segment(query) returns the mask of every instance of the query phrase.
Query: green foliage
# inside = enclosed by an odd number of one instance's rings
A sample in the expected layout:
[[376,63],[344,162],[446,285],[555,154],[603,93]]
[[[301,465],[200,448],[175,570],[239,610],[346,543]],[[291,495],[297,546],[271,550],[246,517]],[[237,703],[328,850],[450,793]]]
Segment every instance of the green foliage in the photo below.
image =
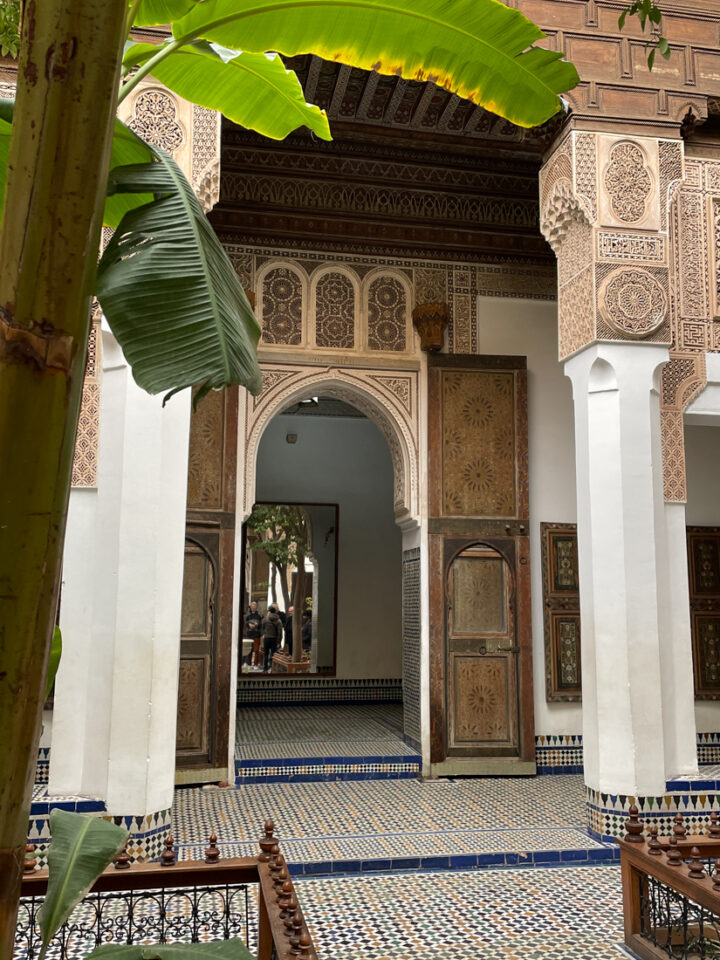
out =
[[184,943],[143,946],[108,944],[98,947],[88,955],[87,960],[149,960],[255,960],[245,944],[241,939],[229,939],[231,940],[200,943]]
[[307,530],[303,510],[295,505],[256,504],[247,522],[250,529],[260,534],[263,539],[251,545],[249,549],[265,552],[272,563],[281,568],[297,563],[298,547],[303,554],[308,553]]
[[[643,32],[648,23],[659,28],[662,20],[662,14],[659,4],[653,0],[634,0],[620,15],[618,22],[619,30],[623,29],[628,16],[637,16]],[[668,41],[664,36],[659,35],[656,40],[646,43],[646,47],[651,46],[647,59],[649,70],[653,69],[656,53],[659,51],[664,59],[669,59],[671,51]]]
[[50,695],[60,661],[62,652],[62,637],[60,628],[56,625],[54,629],[49,661],[46,683],[45,700],[47,700]]
[[3,0],[0,4],[0,55],[16,58],[18,54],[20,43],[20,0]]
[[96,293],[111,328],[131,366],[135,381],[152,395],[165,390],[172,392],[200,383],[196,403],[208,390],[241,382],[256,395],[262,386],[255,350],[261,332],[239,280],[190,185],[172,158],[162,150],[151,146],[154,162],[117,167],[109,173],[108,192],[154,194],[156,200],[127,212],[111,239],[98,266]]
[[39,924],[42,940],[40,960],[44,957],[51,939],[108,864],[122,849],[129,835],[128,831],[100,818],[71,813],[55,808],[50,814],[51,844],[48,851],[49,878],[46,896],[39,915]]
[[[137,5],[130,0],[129,6],[135,26],[161,25],[168,24],[189,12],[198,0],[143,0]],[[133,12],[133,6],[138,7]]]
[[14,101],[0,99],[0,224],[2,220],[3,203],[9,158],[10,141],[12,129],[12,121]]
[[[48,853],[48,865],[49,875],[47,893],[38,919],[42,938],[40,960],[44,958],[51,940],[106,867],[122,849],[129,836],[129,832],[106,820],[55,809],[49,814],[52,840]],[[242,940],[236,939],[198,944],[189,943],[139,946],[120,944],[107,944],[95,949],[89,956],[97,960],[206,960],[252,960],[252,955]]]
[[[244,53],[200,40],[181,46],[165,58],[157,61],[152,71],[153,76],[179,95],[197,104],[220,112],[234,122],[274,139],[283,139],[294,130],[304,125],[322,139],[331,140],[327,117],[324,111],[306,103],[301,85],[295,73],[286,69],[280,57],[273,53]],[[156,45],[139,43],[130,47],[125,56],[125,67],[144,62],[159,51]]]
[[289,56],[308,52],[357,67],[419,80],[430,80],[524,127],[540,124],[562,108],[559,95],[578,84],[577,70],[558,53],[532,45],[545,34],[518,11],[491,0],[397,0],[391,5],[382,0],[284,0],[281,15],[275,0],[205,0],[172,24],[174,39],[183,44],[201,38],[253,54],[270,50]]
[[[151,162],[154,158],[152,148],[117,118],[114,125],[110,164],[111,171],[121,166]],[[123,217],[129,210],[150,202],[154,199],[152,194],[109,192],[106,198],[103,219],[103,224],[114,229],[118,227]]]

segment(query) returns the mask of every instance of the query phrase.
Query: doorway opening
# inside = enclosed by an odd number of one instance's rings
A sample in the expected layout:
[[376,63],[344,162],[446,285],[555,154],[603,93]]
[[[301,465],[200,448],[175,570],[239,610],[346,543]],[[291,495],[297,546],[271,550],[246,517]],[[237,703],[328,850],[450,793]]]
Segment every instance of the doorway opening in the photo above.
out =
[[[420,775],[420,759],[416,747],[406,744],[403,734],[402,645],[402,534],[395,521],[393,465],[387,441],[374,422],[350,402],[321,394],[293,401],[270,420],[259,443],[256,468],[256,506],[245,529],[241,592],[243,634],[251,633],[249,614],[261,615],[261,632],[271,630],[268,612],[274,605],[282,620],[293,598],[301,601],[306,616],[304,635],[299,645],[284,627],[277,650],[268,649],[260,667],[255,637],[244,636],[238,674],[235,758],[236,783],[276,780],[362,779]],[[282,517],[301,517],[302,541],[298,549],[297,527],[283,531]],[[304,588],[296,591],[300,557]]]

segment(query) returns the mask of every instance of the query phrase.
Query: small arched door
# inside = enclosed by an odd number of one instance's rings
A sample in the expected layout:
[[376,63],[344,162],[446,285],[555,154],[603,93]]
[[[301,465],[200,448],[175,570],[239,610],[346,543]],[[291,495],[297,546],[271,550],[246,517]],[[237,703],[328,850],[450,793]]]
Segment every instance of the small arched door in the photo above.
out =
[[448,736],[448,756],[518,756],[518,664],[516,634],[516,592],[513,571],[506,558],[488,542],[466,545],[451,561],[447,572],[446,605]]

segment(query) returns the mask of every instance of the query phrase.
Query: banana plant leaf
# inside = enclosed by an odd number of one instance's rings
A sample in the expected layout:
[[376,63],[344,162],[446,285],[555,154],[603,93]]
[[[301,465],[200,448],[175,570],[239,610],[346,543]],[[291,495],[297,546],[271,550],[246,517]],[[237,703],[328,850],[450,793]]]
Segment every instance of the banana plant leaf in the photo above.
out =
[[382,0],[284,0],[280,8],[275,0],[205,0],[172,24],[174,38],[182,44],[200,38],[253,54],[271,50],[287,56],[308,53],[354,66],[422,81],[429,80],[521,126],[539,125],[562,108],[559,95],[579,83],[577,71],[560,53],[531,45],[545,36],[541,30],[518,11],[493,0],[396,0],[391,5]]
[[85,816],[54,808],[50,815],[51,843],[48,852],[49,875],[47,893],[39,915],[39,925],[42,938],[40,960],[44,957],[49,942],[68,917],[77,903],[83,898],[99,875],[123,847],[129,835],[128,831],[98,817]]
[[[193,7],[197,0],[142,0],[133,18],[135,26],[165,25],[185,14]],[[127,6],[132,7],[132,0]]]
[[[330,140],[331,136],[326,115],[320,108],[306,103],[301,85],[295,73],[286,69],[281,58],[275,53],[245,53],[202,41],[197,41],[179,48],[155,65],[151,74],[177,94],[199,105],[219,111],[232,121],[274,139],[282,139],[300,126],[306,125],[320,138]],[[129,48],[123,61],[126,68],[142,62],[159,50],[155,44],[138,43]]]
[[231,939],[226,941],[216,941],[200,943],[184,943],[144,946],[109,944],[98,947],[87,956],[87,960],[255,960],[243,941],[238,939]]
[[12,129],[12,121],[14,102],[10,100],[0,99],[0,223],[2,222],[3,206],[9,159],[10,140]]
[[[111,169],[121,166],[149,162],[153,160],[153,154],[148,145],[122,122],[116,118],[114,125],[110,164]],[[150,202],[154,199],[152,194],[144,194],[117,193],[106,196],[103,220],[104,225],[113,228],[117,227],[125,214],[132,209]]]
[[135,381],[149,393],[173,392],[199,384],[196,402],[209,390],[239,383],[256,395],[261,390],[261,378],[255,350],[261,331],[235,271],[183,173],[167,153],[152,146],[155,162],[117,167],[109,173],[108,193],[153,193],[157,199],[126,214],[108,244],[98,266],[96,293],[110,326],[132,368]]
[[62,650],[62,636],[59,626],[55,626],[51,646],[46,683],[45,700],[47,700],[50,695],[61,658]]

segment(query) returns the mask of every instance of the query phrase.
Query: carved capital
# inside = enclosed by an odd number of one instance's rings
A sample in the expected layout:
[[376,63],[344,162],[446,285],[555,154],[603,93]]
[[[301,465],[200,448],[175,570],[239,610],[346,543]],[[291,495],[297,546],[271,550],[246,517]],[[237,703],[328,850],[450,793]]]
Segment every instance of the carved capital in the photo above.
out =
[[422,304],[418,304],[412,311],[413,324],[420,337],[422,351],[436,352],[442,349],[444,338],[444,334],[449,322],[449,312],[447,302],[429,302]]

